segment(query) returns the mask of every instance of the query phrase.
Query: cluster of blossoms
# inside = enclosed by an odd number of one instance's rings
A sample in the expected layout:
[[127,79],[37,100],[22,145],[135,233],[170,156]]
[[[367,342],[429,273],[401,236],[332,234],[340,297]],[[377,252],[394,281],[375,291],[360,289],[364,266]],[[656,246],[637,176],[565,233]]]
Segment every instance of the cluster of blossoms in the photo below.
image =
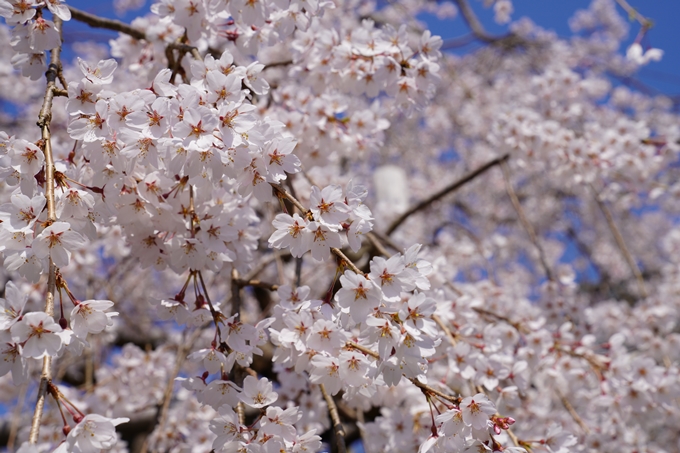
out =
[[[637,68],[661,58],[661,51],[640,46],[648,24],[628,49],[619,49],[630,28],[611,0],[596,0],[569,22],[576,36],[563,40],[523,19],[510,24],[508,36],[490,36],[472,21],[473,37],[491,44],[461,57],[441,53],[444,41],[423,29],[417,14],[456,15],[453,3],[410,0],[386,4],[353,0],[161,0],[129,25],[93,18],[56,0],[0,0],[0,54],[17,69],[0,66],[0,100],[16,101],[21,90],[32,104],[0,119],[0,277],[5,283],[0,305],[0,404],[16,404],[24,388],[48,398],[41,421],[38,410],[23,410],[7,436],[21,453],[78,452],[199,451],[266,453],[327,451],[359,438],[366,452],[608,452],[671,451],[677,447],[680,418],[680,304],[678,282],[680,231],[675,224],[680,123],[669,98],[649,96],[611,83],[611,76],[627,80]],[[49,50],[56,56],[74,18],[121,31],[106,50],[94,44],[72,46],[80,58],[49,67],[47,96],[41,83]],[[501,25],[511,21],[511,0],[484,1]],[[472,14],[466,0],[455,0],[467,22]],[[451,204],[444,195],[461,188]],[[406,220],[396,217],[413,203]],[[372,177],[385,167],[389,178]]]
[[67,6],[62,4],[61,0],[47,0],[43,1],[29,0],[1,0],[0,5],[0,16],[4,17],[7,24],[16,26],[12,29],[11,45],[13,52],[11,60],[12,65],[21,71],[23,75],[33,80],[37,80],[43,76],[47,67],[46,52],[60,45],[61,40],[59,27],[53,21],[43,17],[43,11],[46,7],[53,15],[63,21],[71,20],[71,13]]
[[342,247],[341,232],[346,233],[347,242],[352,250],[356,252],[360,249],[362,236],[371,231],[373,225],[371,212],[362,202],[367,196],[366,190],[361,186],[356,186],[349,183],[344,196],[341,188],[337,186],[328,186],[321,190],[317,187],[313,187],[310,196],[310,202],[312,206],[304,218],[295,212],[292,217],[288,214],[278,214],[272,222],[277,231],[269,238],[270,247],[289,249],[292,255],[299,258],[309,251],[314,259],[320,261],[328,257],[330,247]]

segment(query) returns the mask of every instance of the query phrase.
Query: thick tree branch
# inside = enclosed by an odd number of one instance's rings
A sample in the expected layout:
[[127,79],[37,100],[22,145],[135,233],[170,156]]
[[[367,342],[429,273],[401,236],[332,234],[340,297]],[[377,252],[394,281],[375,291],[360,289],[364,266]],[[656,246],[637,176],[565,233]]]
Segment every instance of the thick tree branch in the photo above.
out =
[[412,215],[426,208],[435,202],[458,189],[493,167],[505,161],[510,157],[507,154],[490,161],[477,169],[469,173],[459,180],[448,186],[412,207],[405,212],[394,221],[388,228],[385,233],[389,237],[402,223]]

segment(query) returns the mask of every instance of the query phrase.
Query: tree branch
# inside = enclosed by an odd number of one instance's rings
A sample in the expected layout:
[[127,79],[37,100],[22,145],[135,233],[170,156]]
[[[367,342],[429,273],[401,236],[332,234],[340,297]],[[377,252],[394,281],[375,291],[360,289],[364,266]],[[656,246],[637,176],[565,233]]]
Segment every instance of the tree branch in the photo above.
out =
[[406,211],[389,226],[385,233],[389,237],[402,223],[412,215],[426,208],[436,201],[455,191],[464,185],[471,181],[491,168],[505,161],[509,158],[508,154],[502,156],[492,160],[464,176],[459,180],[437,192],[428,198],[420,202]]
[[545,253],[531,224],[528,220],[522,208],[518,198],[513,188],[510,180],[509,169],[507,162],[502,162],[501,167],[503,174],[507,193],[523,227],[527,233],[531,241],[537,249],[539,256],[539,260],[549,281],[554,281],[554,276],[547,262]]
[[338,453],[346,453],[345,436],[345,431],[340,419],[337,407],[332,397],[327,392],[323,384],[318,385],[328,406],[330,416],[332,420],[336,444]]
[[[55,184],[55,167],[51,145],[50,127],[52,103],[57,80],[61,71],[61,60],[60,62],[62,22],[59,17],[54,17],[54,23],[60,34],[60,45],[50,51],[50,64],[46,73],[47,84],[42,107],[39,114],[38,125],[41,129],[42,133],[43,151],[45,159],[44,167],[45,177],[45,195],[47,207],[47,225],[56,221],[56,208],[54,188]],[[37,444],[44,406],[47,395],[48,385],[51,381],[52,375],[52,369],[51,356],[46,355],[43,360],[37,399],[32,419],[29,440],[31,444]],[[54,300],[56,289],[56,277],[57,269],[50,255],[48,267],[48,277],[44,312],[51,317],[54,315]]]
[[583,420],[575,410],[573,406],[565,396],[560,390],[556,388],[555,390],[561,402],[572,418],[581,428],[586,434],[590,433],[590,430]]
[[628,4],[626,0],[615,0],[626,12],[629,16],[629,18],[637,20],[641,25],[643,29],[642,33],[649,29],[653,26],[653,21],[649,19],[641,14],[634,8]]
[[85,23],[93,28],[102,28],[126,34],[137,40],[147,40],[146,36],[144,32],[134,28],[129,25],[117,20],[104,18],[94,15],[68,5],[68,7],[71,12],[72,19]]
[[279,285],[266,282],[258,280],[247,280],[239,278],[234,281],[238,286],[243,287],[247,286],[263,288],[272,291],[276,291],[279,287]]
[[590,187],[597,204],[604,216],[618,246],[637,281],[638,286],[641,296],[644,298],[648,297],[648,294],[642,274],[635,260],[629,250],[616,224],[610,211],[592,185]]
[[[178,375],[190,349],[201,333],[201,328],[197,328],[189,338],[184,341],[178,346],[175,365],[171,374],[168,378],[161,405],[158,407],[157,416],[157,425],[155,429],[162,430],[166,423],[172,398],[174,388],[175,380]],[[149,437],[147,437],[142,446],[140,453],[147,453],[149,445]]]
[[463,18],[471,30],[474,37],[483,42],[494,46],[508,49],[512,49],[518,47],[526,47],[537,43],[526,39],[513,33],[509,33],[502,36],[493,36],[486,31],[469,4],[466,0],[454,0],[460,11]]

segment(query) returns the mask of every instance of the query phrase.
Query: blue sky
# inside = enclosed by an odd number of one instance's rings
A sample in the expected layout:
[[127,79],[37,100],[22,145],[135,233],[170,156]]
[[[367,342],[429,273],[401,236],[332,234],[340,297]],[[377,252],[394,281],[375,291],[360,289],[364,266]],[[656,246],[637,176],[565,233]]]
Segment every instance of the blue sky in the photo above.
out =
[[[643,41],[643,47],[651,46],[664,49],[664,56],[661,62],[653,62],[642,68],[638,78],[648,86],[668,95],[680,95],[680,27],[677,22],[680,17],[680,0],[628,0],[629,4],[642,14],[653,21],[654,25]],[[514,12],[512,16],[513,21],[523,17],[530,17],[533,22],[546,29],[554,30],[560,37],[568,38],[572,34],[567,22],[576,10],[588,8],[591,0],[513,0]],[[428,17],[427,21],[433,33],[438,34],[445,39],[466,35],[470,31],[460,17],[443,21]],[[487,30],[493,33],[501,34],[507,31],[507,27],[495,24],[493,20],[493,9],[484,9],[482,0],[468,0]],[[638,22],[630,22],[630,31],[626,46],[633,42],[640,28]],[[619,12],[625,15],[620,7]],[[624,47],[621,52],[626,52]]]

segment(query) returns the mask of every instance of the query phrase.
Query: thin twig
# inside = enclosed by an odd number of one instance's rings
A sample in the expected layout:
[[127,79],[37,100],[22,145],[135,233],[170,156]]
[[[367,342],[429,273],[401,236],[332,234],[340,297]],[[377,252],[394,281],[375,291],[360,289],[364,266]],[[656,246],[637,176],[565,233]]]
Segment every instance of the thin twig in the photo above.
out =
[[337,407],[332,397],[327,392],[323,384],[318,385],[328,406],[330,416],[333,423],[336,444],[338,453],[346,453],[345,435],[345,431],[339,416]]
[[238,286],[242,287],[246,287],[246,286],[263,288],[272,291],[278,291],[279,285],[261,281],[259,280],[250,280],[238,279],[234,281]]
[[585,433],[590,433],[590,430],[583,420],[575,410],[573,406],[565,396],[560,390],[556,388],[555,390],[561,402],[565,408],[569,413],[574,421],[578,424]]
[[516,212],[523,227],[527,233],[531,241],[537,250],[539,255],[539,260],[548,280],[554,281],[554,276],[547,262],[546,256],[533,227],[527,218],[511,183],[508,162],[502,162],[501,165],[507,193]]
[[[192,348],[193,344],[202,332],[201,329],[196,329],[189,338],[178,346],[175,363],[173,370],[167,381],[161,405],[158,410],[157,415],[158,423],[156,429],[159,433],[165,425],[168,417],[170,403],[172,399],[175,381],[187,356],[188,351]],[[145,453],[148,451],[149,443],[149,437],[147,437],[144,442],[139,453]]]
[[137,40],[147,40],[146,36],[144,32],[134,28],[129,25],[117,20],[104,18],[94,15],[68,5],[68,7],[71,12],[72,19],[85,23],[93,28],[101,28],[115,31],[126,34]]
[[408,378],[408,380],[418,387],[424,392],[433,394],[438,396],[443,399],[456,404],[460,404],[461,398],[448,395],[427,385],[422,383],[414,378]]
[[457,342],[454,335],[448,327],[440,317],[436,315],[432,315],[431,317],[435,322],[444,332],[447,338],[452,346],[456,346]]
[[402,223],[412,215],[422,210],[471,181],[491,168],[505,161],[509,158],[508,153],[498,158],[491,160],[477,169],[469,173],[459,180],[437,192],[409,209],[396,219],[388,228],[385,233],[389,237]]
[[357,274],[362,275],[364,275],[364,273],[345,255],[340,249],[333,247],[330,248],[331,252],[337,256],[339,258]]
[[490,317],[498,320],[503,321],[515,328],[519,332],[523,334],[529,334],[530,330],[525,326],[517,322],[511,320],[510,318],[482,308],[476,307],[471,308],[476,312],[484,316]]
[[486,31],[467,1],[468,0],[454,0],[460,11],[463,18],[471,30],[474,37],[483,42],[499,48],[508,49],[513,49],[519,47],[527,47],[538,44],[540,42],[528,40],[512,32],[501,36],[493,36]]
[[386,257],[390,257],[391,255],[379,239],[378,236],[369,232],[366,236],[369,241],[378,252],[382,255]]
[[644,31],[650,29],[653,25],[653,21],[652,21],[641,14],[634,8],[628,4],[626,0],[614,0],[629,14],[629,18],[637,20],[642,26]]
[[514,445],[518,447],[522,445],[521,444],[519,440],[512,430],[509,428],[508,428],[505,430],[508,435],[514,444]]
[[596,202],[603,214],[619,248],[637,281],[640,293],[643,298],[647,298],[648,294],[642,274],[635,260],[629,250],[616,224],[610,211],[593,186],[591,184],[591,188]]
[[270,184],[280,196],[282,196],[292,203],[296,207],[298,208],[303,215],[303,217],[306,216],[309,210],[304,207],[298,200],[284,189],[280,184],[276,184],[270,183]]
[[388,246],[394,250],[401,253],[404,249],[396,244],[390,237],[383,234],[377,231],[372,231],[367,234],[370,240],[370,236],[374,236],[382,243]]
[[[444,393],[437,390],[428,385],[422,383],[416,379],[412,378],[408,378],[412,383],[423,390],[431,393],[451,402],[458,404],[460,400],[460,398],[444,394]],[[380,357],[378,353],[366,347],[352,341],[348,341],[345,343],[345,347],[353,348],[364,353],[365,354],[380,360]]]
[[454,1],[461,13],[461,15],[469,27],[476,38],[484,42],[490,43],[495,40],[492,36],[488,34],[472,9],[466,0],[454,0]]
[[352,341],[349,341],[345,343],[345,347],[350,347],[358,350],[377,359],[381,359],[378,353],[366,347]]
[[249,273],[244,276],[241,280],[247,281],[254,280],[257,276],[259,274],[270,264],[275,261],[276,257],[273,253],[263,258]]
[[[50,57],[50,64],[46,73],[47,84],[42,107],[39,114],[38,124],[42,132],[43,149],[45,160],[44,168],[45,176],[45,193],[47,208],[47,223],[50,224],[56,221],[56,207],[54,190],[55,180],[55,167],[51,145],[51,136],[49,127],[51,119],[51,111],[54,92],[61,67],[60,55],[61,51],[61,38],[62,22],[60,18],[54,17],[54,23],[60,34],[60,41],[59,46],[51,50]],[[41,421],[49,383],[52,377],[52,367],[51,356],[46,355],[43,360],[37,399],[31,423],[31,427],[29,435],[29,443],[36,444],[38,440]],[[54,314],[54,300],[56,289],[56,275],[57,269],[50,256],[49,260],[45,307],[44,312],[51,318]]]

